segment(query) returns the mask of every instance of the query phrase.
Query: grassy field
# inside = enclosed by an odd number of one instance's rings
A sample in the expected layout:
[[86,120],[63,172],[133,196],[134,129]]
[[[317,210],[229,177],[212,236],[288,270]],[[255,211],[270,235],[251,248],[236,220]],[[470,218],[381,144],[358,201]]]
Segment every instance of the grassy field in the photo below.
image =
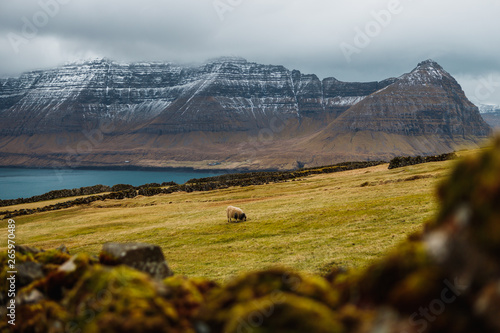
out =
[[[410,234],[422,228],[423,223],[433,216],[437,206],[435,196],[436,184],[448,173],[453,162],[437,162],[391,170],[387,169],[387,164],[365,169],[309,177],[284,183],[228,189],[207,192],[179,193],[122,200],[110,200],[53,212],[49,212],[15,218],[18,243],[48,249],[64,244],[74,253],[83,251],[98,254],[104,242],[146,242],[160,245],[173,271],[192,277],[201,276],[221,281],[241,272],[279,264],[314,273],[324,272],[333,265],[360,268],[380,257]],[[229,205],[240,206],[250,219],[242,223],[226,223],[225,208]],[[2,220],[0,226],[6,232],[0,244],[5,249],[7,220]],[[54,203],[47,201],[26,206],[31,208]]]

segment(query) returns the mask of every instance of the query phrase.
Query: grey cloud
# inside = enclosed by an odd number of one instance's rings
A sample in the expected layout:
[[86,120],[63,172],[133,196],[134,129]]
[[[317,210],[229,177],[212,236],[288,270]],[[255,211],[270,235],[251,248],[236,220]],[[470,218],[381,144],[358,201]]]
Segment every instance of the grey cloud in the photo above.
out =
[[[473,89],[473,78],[497,72],[500,68],[500,45],[498,41],[500,2],[495,0],[481,0],[474,2],[415,0],[273,0],[152,0],[132,1],[106,0],[34,0],[16,1],[8,0],[0,3],[0,76],[15,75],[31,69],[53,66],[82,57],[99,56],[127,61],[162,60],[185,62],[200,62],[213,57],[225,55],[238,55],[253,61],[270,64],[280,64],[322,77],[333,76],[346,81],[378,80],[399,75],[412,69],[419,61],[432,58],[441,63],[445,69],[463,80],[469,94]],[[44,7],[54,9],[54,3],[60,4],[58,10],[28,43],[19,45],[19,52],[15,52],[7,38],[8,33],[22,34],[23,18],[31,21]],[[371,34],[368,44],[360,47],[355,42],[360,32]],[[343,42],[357,49],[348,60],[341,48]],[[492,100],[500,105],[500,96],[495,93]],[[389,12],[396,7],[395,13]]]

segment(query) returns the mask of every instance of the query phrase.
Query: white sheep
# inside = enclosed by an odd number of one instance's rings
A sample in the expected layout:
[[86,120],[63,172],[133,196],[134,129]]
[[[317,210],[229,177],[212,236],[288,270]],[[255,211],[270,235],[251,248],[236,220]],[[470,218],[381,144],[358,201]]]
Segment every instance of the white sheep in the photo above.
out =
[[246,215],[243,211],[243,210],[237,207],[232,206],[228,206],[226,210],[227,214],[228,222],[231,222],[233,218],[237,221],[246,221]]

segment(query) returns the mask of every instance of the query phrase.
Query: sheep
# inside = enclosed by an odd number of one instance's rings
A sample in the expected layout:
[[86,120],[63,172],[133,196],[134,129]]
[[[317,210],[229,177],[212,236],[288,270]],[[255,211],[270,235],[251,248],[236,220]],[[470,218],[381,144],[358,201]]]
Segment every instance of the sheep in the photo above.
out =
[[240,208],[232,206],[228,206],[226,210],[227,214],[228,222],[231,222],[233,218],[237,221],[246,221],[246,214]]

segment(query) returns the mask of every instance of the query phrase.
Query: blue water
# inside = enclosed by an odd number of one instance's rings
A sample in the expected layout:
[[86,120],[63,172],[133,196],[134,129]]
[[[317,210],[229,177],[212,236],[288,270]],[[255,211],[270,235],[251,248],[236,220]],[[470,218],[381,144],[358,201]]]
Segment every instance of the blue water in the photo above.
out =
[[160,183],[173,181],[181,185],[191,178],[200,178],[214,176],[222,174],[213,172],[175,171],[136,171],[122,170],[118,171],[112,170],[76,170],[70,169],[66,170],[52,169],[28,169],[0,168],[0,199],[5,199],[26,198],[37,195],[40,195],[53,190],[64,189],[70,189],[95,185],[99,184],[111,186],[117,184],[129,184],[135,186],[151,183]]

